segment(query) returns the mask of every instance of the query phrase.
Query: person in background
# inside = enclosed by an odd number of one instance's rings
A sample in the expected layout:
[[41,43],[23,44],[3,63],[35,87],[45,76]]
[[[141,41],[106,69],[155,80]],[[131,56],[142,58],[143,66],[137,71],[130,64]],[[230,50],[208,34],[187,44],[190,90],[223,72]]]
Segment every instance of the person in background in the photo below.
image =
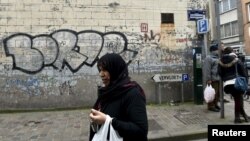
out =
[[224,48],[225,50],[225,46],[223,42],[221,42],[219,50],[220,55],[222,56],[223,54],[222,55]]
[[207,108],[209,111],[218,112],[220,111],[220,106],[219,108],[218,103],[220,95],[219,86],[220,82],[220,78],[217,71],[218,66],[219,54],[218,44],[213,44],[212,46],[211,44],[209,51],[210,51],[210,55],[207,56],[204,61],[204,78],[207,85],[212,85],[212,86],[215,90],[215,97],[213,101],[208,103],[207,104]]
[[[147,141],[148,125],[146,106],[146,100],[144,92],[140,85],[135,82],[130,80],[128,69],[127,65],[123,59],[119,54],[111,53],[103,56],[99,59],[97,65],[99,72],[101,78],[104,85],[98,89],[98,98],[91,111],[89,116],[91,121],[91,126],[96,125],[100,128],[101,125],[105,123],[106,115],[109,115],[112,119],[111,123],[113,127],[125,141]],[[97,131],[93,130],[97,128],[90,128],[90,132],[89,141],[91,141],[93,137]]]
[[[220,53],[219,57],[220,59],[220,56],[223,56],[223,51],[225,48],[225,44],[222,42],[220,42],[219,55]],[[229,103],[229,101],[228,100],[224,98],[223,101],[225,103]],[[218,101],[220,102],[220,97]]]
[[247,78],[247,74],[243,64],[240,59],[237,58],[237,54],[236,56],[233,52],[233,49],[230,47],[226,47],[223,52],[223,56],[221,58],[219,62],[218,68],[218,72],[221,77],[222,81],[224,82],[224,86],[223,89],[226,94],[231,94],[234,100],[235,105],[234,108],[235,119],[234,120],[235,123],[241,123],[240,115],[242,115],[244,118],[245,122],[249,122],[250,118],[246,113],[244,109],[243,92],[235,89],[234,86],[236,75],[236,68],[237,66],[238,73],[240,76],[245,77]]

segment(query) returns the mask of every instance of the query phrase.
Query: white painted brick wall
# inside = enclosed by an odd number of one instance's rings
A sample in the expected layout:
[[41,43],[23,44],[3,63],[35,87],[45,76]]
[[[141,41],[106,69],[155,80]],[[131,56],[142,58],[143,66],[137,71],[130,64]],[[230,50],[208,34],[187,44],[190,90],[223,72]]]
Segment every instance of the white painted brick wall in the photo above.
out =
[[[28,27],[32,27],[28,32],[29,33],[37,32],[36,26],[52,26],[62,28],[68,28],[74,26],[88,27],[105,26],[128,26],[129,28],[133,27],[136,31],[140,31],[140,22],[148,23],[150,29],[153,28],[153,29],[160,28],[161,18],[159,13],[164,13],[171,12],[175,13],[175,23],[177,27],[182,26],[186,26],[186,22],[187,17],[186,12],[186,8],[187,4],[185,0],[120,0],[115,2],[119,4],[115,9],[108,6],[116,1],[111,0],[42,0],[1,0],[1,7],[6,9],[0,13],[1,17],[0,21],[0,25],[8,25],[5,30],[0,32],[8,32],[15,33],[15,28],[9,28],[9,27],[18,25],[19,32],[27,32],[27,28]],[[40,28],[40,33],[45,33],[49,30],[45,28]]]
[[[48,105],[56,105],[57,107],[70,106],[80,106],[94,103],[95,98],[96,85],[98,81],[98,72],[95,66],[89,66],[83,65],[77,72],[72,72],[69,67],[61,68],[64,59],[68,59],[72,66],[76,66],[82,63],[81,57],[86,56],[91,57],[98,53],[101,39],[94,35],[94,39],[85,42],[86,44],[94,42],[94,46],[83,46],[79,49],[81,52],[74,52],[70,49],[66,45],[56,51],[45,50],[44,54],[32,48],[32,38],[25,36],[26,34],[35,37],[41,34],[46,34],[48,38],[50,34],[58,30],[65,29],[75,32],[85,31],[90,30],[95,32],[106,33],[113,31],[117,31],[118,35],[105,36],[111,42],[105,42],[102,49],[107,51],[111,48],[123,49],[125,41],[128,43],[127,48],[140,53],[134,59],[129,51],[123,54],[123,58],[134,61],[130,65],[130,72],[138,77],[140,82],[147,92],[149,98],[153,98],[147,101],[151,102],[155,100],[155,87],[150,78],[155,71],[164,72],[161,66],[170,68],[177,63],[182,70],[184,65],[183,53],[170,55],[166,48],[179,49],[186,49],[186,42],[182,42],[175,45],[177,38],[181,40],[186,38],[187,33],[193,35],[194,22],[187,22],[187,4],[189,0],[0,0],[0,38],[1,40],[12,35],[17,35],[19,41],[11,40],[7,48],[16,53],[18,59],[15,63],[24,68],[23,70],[13,69],[14,65],[14,59],[10,56],[6,57],[6,53],[1,42],[0,59],[0,94],[6,94],[6,98],[0,97],[0,101],[7,101],[6,105],[20,105],[31,108],[41,105],[42,109]],[[171,32],[178,31],[177,35],[173,34],[164,36],[167,46],[162,47],[161,41],[158,41],[159,35],[164,34],[170,31],[163,31],[161,23],[161,13],[174,13],[174,26],[170,28]],[[76,35],[65,32],[58,35],[58,39],[50,38],[52,40],[57,40],[53,49],[63,44],[75,42]],[[59,68],[55,69],[51,66],[48,67],[44,65],[45,56],[54,59]],[[148,30],[147,37],[141,30],[141,23],[148,23]],[[32,74],[25,72],[26,66],[31,70],[42,69]],[[56,56],[55,53],[61,53],[69,58],[61,58]],[[38,47],[44,47],[45,42],[42,39],[35,43],[43,42]],[[142,76],[138,71],[142,66]],[[19,33],[26,33],[22,37]],[[67,37],[73,38],[71,42]],[[38,101],[36,96],[41,96]],[[76,46],[69,44],[71,48]],[[118,34],[126,36],[125,38]],[[100,51],[101,55],[105,53]],[[67,34],[65,38],[63,34]],[[97,37],[97,41],[93,40]],[[152,66],[152,70],[148,69]],[[56,100],[51,100],[51,97]],[[73,54],[66,54],[69,52]],[[81,56],[80,53],[85,54]],[[156,39],[153,39],[155,35]],[[81,103],[77,105],[73,104]]]

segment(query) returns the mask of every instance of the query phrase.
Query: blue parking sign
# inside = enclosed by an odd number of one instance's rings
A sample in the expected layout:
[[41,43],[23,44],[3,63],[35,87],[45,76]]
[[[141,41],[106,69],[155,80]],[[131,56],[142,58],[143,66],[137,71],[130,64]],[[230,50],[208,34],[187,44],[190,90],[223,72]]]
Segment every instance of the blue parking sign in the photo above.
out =
[[208,20],[206,19],[200,19],[202,20],[198,20],[197,23],[197,30],[199,34],[206,33],[208,32],[208,28],[209,28],[208,24]]
[[189,79],[189,75],[187,74],[182,74],[182,81],[188,81]]

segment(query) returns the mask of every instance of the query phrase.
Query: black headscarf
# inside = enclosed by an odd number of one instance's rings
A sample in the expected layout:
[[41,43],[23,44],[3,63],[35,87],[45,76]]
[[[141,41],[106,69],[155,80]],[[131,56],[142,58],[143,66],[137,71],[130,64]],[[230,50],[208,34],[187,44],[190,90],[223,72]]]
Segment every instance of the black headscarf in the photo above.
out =
[[122,57],[118,54],[114,53],[108,53],[103,56],[98,60],[97,65],[99,71],[100,67],[104,68],[103,69],[108,71],[110,75],[110,83],[108,86],[104,87],[100,87],[98,90],[98,97],[97,101],[94,106],[95,109],[99,109],[102,103],[113,100],[119,98],[129,90],[134,87],[139,87],[140,91],[144,97],[144,93],[140,86],[135,82],[134,81],[130,81],[127,64],[126,63]]
[[107,70],[110,74],[110,78],[111,86],[114,81],[118,81],[118,79],[123,79],[128,77],[128,69],[126,63],[123,59],[119,54],[111,53],[112,54],[107,54],[101,57],[98,61],[97,66],[99,70],[101,66],[104,70]]

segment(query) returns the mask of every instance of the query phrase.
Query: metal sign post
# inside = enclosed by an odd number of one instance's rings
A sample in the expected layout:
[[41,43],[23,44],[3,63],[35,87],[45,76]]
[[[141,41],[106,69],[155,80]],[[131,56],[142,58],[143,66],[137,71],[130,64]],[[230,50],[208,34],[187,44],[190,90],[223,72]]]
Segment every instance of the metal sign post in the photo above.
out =
[[[220,21],[219,6],[219,0],[214,0],[215,6],[216,23],[217,36],[218,44],[219,48],[221,48],[221,42],[220,27]],[[221,114],[221,118],[224,118],[224,98],[223,87],[222,83],[223,84],[222,80],[220,80],[219,87],[220,94],[220,98]],[[222,54],[220,53],[219,53],[219,57],[220,59]]]
[[181,101],[184,102],[184,82],[189,80],[189,75],[187,74],[182,74],[182,78],[181,89],[181,97],[182,95]]
[[[181,82],[181,90],[182,102],[184,102],[184,93],[183,88],[184,88],[183,84],[184,86],[184,81],[188,81],[189,79],[189,75],[187,74],[155,74],[152,78],[156,83],[155,87],[156,93],[158,97],[157,98],[159,104],[163,103],[162,102],[161,97],[162,93],[161,95],[161,84],[163,84],[165,82]],[[172,97],[173,99],[173,96]]]

